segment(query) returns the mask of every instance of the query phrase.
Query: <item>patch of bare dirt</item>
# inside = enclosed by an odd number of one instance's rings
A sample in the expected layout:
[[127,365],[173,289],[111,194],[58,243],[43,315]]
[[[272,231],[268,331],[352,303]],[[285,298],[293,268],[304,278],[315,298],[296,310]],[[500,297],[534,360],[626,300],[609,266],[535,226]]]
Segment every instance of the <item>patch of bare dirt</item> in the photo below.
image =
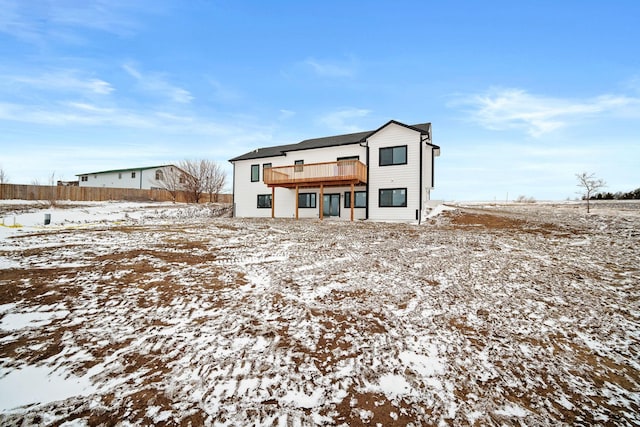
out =
[[[78,376],[89,375],[98,392],[0,413],[0,424],[15,425],[82,420],[92,426],[126,420],[134,424],[225,425],[476,425],[638,424],[640,409],[638,283],[640,253],[636,219],[568,216],[557,210],[544,217],[476,209],[447,215],[441,223],[420,227],[404,224],[354,223],[277,220],[222,220],[194,225],[132,224],[88,230],[71,230],[19,236],[0,255],[13,263],[0,272],[0,321],[24,314],[42,314],[45,319],[27,326],[0,330],[0,366],[4,372],[15,372],[25,365],[46,366]],[[385,376],[406,385],[402,390],[388,390],[380,380]]]

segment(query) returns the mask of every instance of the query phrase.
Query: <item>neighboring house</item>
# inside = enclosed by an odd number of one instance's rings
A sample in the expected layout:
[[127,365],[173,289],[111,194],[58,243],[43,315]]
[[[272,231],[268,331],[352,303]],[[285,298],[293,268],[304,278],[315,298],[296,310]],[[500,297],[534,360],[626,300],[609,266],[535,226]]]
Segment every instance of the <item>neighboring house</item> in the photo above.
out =
[[75,175],[79,177],[79,186],[84,187],[130,188],[131,189],[153,189],[166,188],[163,184],[163,180],[182,170],[173,165],[161,165],[159,166],[112,170],[81,174]]
[[430,123],[409,125],[392,120],[376,130],[307,140],[295,144],[262,148],[231,159],[233,166],[233,182],[234,214],[238,217],[261,217],[316,218],[337,217],[345,219],[402,220],[419,220],[434,187],[434,158],[440,155],[440,147],[432,144]]

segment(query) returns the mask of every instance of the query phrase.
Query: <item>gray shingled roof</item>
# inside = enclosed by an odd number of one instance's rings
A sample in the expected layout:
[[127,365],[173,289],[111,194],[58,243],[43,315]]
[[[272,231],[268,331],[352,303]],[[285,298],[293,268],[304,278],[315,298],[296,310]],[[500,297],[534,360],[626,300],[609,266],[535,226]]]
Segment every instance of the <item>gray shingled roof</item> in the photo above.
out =
[[366,140],[370,136],[391,123],[394,123],[420,132],[423,134],[430,134],[431,123],[418,124],[409,126],[393,120],[391,120],[381,127],[375,130],[313,139],[308,139],[295,144],[277,146],[260,148],[229,160],[230,162],[242,160],[254,159],[278,156],[283,156],[286,152],[328,147],[360,143]]
[[100,171],[87,173],[77,174],[74,176],[92,175],[96,174],[113,173],[120,172],[139,171],[169,167],[177,167],[171,164],[165,164],[167,165],[162,165],[143,167],[120,169]]

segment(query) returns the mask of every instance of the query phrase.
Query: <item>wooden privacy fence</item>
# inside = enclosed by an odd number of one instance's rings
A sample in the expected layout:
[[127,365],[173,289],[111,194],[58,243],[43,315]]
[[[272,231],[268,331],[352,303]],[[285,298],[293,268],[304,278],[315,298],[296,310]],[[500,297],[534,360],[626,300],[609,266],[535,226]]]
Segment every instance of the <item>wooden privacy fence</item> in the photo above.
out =
[[[53,186],[6,184],[0,184],[0,200],[44,200],[51,201],[55,200],[82,201],[104,201],[115,200],[138,201],[173,201],[173,197],[169,191],[162,189],[152,189],[148,190],[116,188],[65,186]],[[177,192],[175,201],[183,203],[191,200],[187,192]],[[232,194],[219,194],[217,202],[222,203],[232,203]],[[210,202],[210,197],[209,193],[203,193],[200,199],[201,203]],[[211,199],[215,201],[215,195],[211,195]]]

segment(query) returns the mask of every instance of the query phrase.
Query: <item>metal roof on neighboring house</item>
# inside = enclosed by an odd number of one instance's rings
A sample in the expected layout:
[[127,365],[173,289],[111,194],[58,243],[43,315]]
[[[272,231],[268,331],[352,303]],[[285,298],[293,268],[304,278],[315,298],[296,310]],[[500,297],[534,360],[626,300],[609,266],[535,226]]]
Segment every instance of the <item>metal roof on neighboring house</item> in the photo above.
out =
[[[295,144],[267,147],[257,149],[229,160],[231,162],[244,160],[280,156],[284,156],[286,152],[329,147],[352,144],[361,143],[375,133],[392,123],[412,129],[417,131],[424,135],[430,135],[431,131],[431,123],[427,123],[412,125],[406,125],[395,120],[391,120],[379,128],[375,130],[311,139],[304,140]],[[440,147],[430,144],[439,149]]]
[[74,175],[76,176],[93,175],[109,173],[114,173],[134,171],[142,171],[152,169],[156,169],[168,167],[178,167],[171,164],[162,165],[143,167],[120,169],[102,171],[86,173],[78,174]]

